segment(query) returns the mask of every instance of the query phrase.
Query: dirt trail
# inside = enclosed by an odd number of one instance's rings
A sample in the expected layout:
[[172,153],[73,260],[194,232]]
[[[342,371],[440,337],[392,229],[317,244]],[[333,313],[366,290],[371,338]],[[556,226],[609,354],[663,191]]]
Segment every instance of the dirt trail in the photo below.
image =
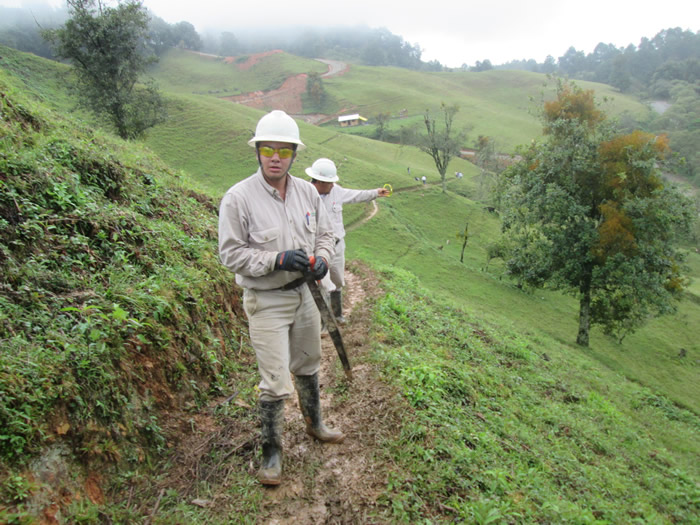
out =
[[378,213],[379,209],[376,200],[371,201],[372,209],[367,215],[363,217],[358,221],[349,226],[345,227],[347,232],[351,231],[363,225],[374,217]]
[[[336,117],[334,115],[312,114],[303,114],[302,96],[306,90],[307,75],[303,73],[289,77],[278,89],[267,91],[257,91],[240,95],[223,97],[223,99],[258,109],[266,110],[275,109],[281,109],[294,117],[312,124],[320,124]],[[343,74],[349,69],[347,63],[335,60],[316,59],[328,66],[328,70],[320,76],[327,78]],[[267,56],[281,52],[279,49],[250,56],[245,62],[236,64],[239,69],[246,70],[253,66]],[[227,63],[235,63],[235,57],[227,57]]]
[[322,392],[322,406],[327,425],[341,429],[346,435],[345,441],[340,445],[323,444],[310,438],[304,431],[304,424],[296,398],[289,401],[285,410],[284,461],[284,481],[279,487],[264,489],[264,498],[258,523],[272,525],[287,525],[337,523],[373,523],[369,515],[376,505],[377,496],[385,486],[389,465],[381,456],[381,441],[398,426],[399,418],[394,393],[377,378],[377,372],[360,359],[366,348],[370,309],[366,299],[380,293],[377,279],[365,268],[356,264],[354,270],[347,271],[344,304],[348,323],[341,330],[353,370],[353,382],[346,381],[330,336],[323,334],[323,356],[320,377]]
[[[346,269],[346,285],[343,292],[345,318],[349,321],[341,327],[344,344],[352,366],[353,381],[347,380],[332,342],[327,333],[322,334],[322,361],[320,375],[322,411],[327,425],[342,430],[347,437],[342,444],[323,444],[307,435],[296,396],[288,399],[285,410],[283,481],[278,487],[261,487],[255,480],[259,462],[259,426],[255,407],[237,398],[237,393],[196,414],[173,414],[171,432],[181,437],[167,471],[155,489],[159,499],[168,491],[175,490],[184,501],[205,507],[228,506],[231,479],[249,476],[255,490],[261,490],[262,499],[255,510],[249,510],[245,517],[263,525],[371,524],[378,522],[370,517],[376,508],[378,495],[384,490],[391,462],[383,453],[384,443],[399,427],[406,413],[398,395],[380,379],[379,374],[366,360],[372,301],[382,293],[378,278],[364,263],[352,261]],[[213,416],[214,408],[225,403],[235,404],[250,412],[245,419],[218,419]],[[240,360],[253,370],[255,358],[251,348],[240,351]],[[200,499],[198,488],[205,481],[209,488],[206,500]],[[144,515],[154,514],[152,499],[140,508]],[[247,458],[242,466],[234,457]]]
[[[353,381],[346,379],[331,339],[326,332],[322,336],[322,361],[320,375],[322,411],[327,425],[342,430],[347,437],[342,444],[323,444],[307,436],[296,396],[288,400],[285,411],[283,482],[279,487],[261,487],[263,498],[257,511],[257,523],[267,525],[312,525],[329,523],[360,524],[376,523],[371,516],[376,507],[378,495],[384,490],[391,464],[382,452],[382,443],[400,427],[403,411],[396,393],[379,379],[379,373],[362,359],[367,349],[372,300],[381,293],[378,279],[366,265],[353,261],[346,269],[346,285],[343,292],[344,311],[347,322],[341,329],[346,350],[353,368]],[[185,497],[197,479],[208,478],[212,485],[213,499],[200,504],[216,505],[218,500],[226,501],[227,479],[244,474],[224,461],[214,465],[206,463],[212,449],[224,446],[233,454],[243,454],[252,458],[248,465],[248,475],[255,479],[258,466],[259,429],[236,426],[220,427],[211,416],[204,414],[196,418],[197,433],[181,444],[173,462],[178,465],[162,486],[161,492],[181,480],[180,493]],[[293,114],[301,113],[301,94],[305,89],[306,75],[298,75],[288,79],[278,90],[228,97],[232,101],[260,108],[273,106]],[[327,75],[340,74],[348,68],[344,63],[325,61],[330,66]],[[363,225],[379,211],[374,200],[372,211],[351,229]],[[250,354],[241,359],[255,359]]]

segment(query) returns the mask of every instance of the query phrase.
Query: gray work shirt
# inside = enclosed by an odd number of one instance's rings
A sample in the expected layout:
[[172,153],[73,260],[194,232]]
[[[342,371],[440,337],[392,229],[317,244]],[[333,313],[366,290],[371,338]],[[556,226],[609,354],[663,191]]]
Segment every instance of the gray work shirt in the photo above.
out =
[[221,263],[236,274],[236,282],[245,289],[268,290],[279,288],[301,276],[300,272],[274,270],[276,256],[280,251],[302,249],[309,255],[320,256],[331,262],[335,243],[330,219],[317,191],[311,183],[291,175],[287,175],[286,198],[282,200],[278,191],[267,183],[259,168],[256,173],[231,187],[222,198],[219,213],[219,254]]

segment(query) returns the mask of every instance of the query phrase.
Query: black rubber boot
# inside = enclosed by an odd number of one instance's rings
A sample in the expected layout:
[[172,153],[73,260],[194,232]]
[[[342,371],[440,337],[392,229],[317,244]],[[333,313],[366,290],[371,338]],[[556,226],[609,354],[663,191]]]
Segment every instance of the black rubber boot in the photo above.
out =
[[343,324],[347,321],[342,314],[342,290],[336,290],[331,292],[330,291],[331,305],[332,310],[334,316],[337,323]]
[[322,420],[320,402],[320,392],[317,374],[307,376],[295,376],[296,387],[299,399],[300,407],[306,423],[306,432],[321,441],[331,443],[339,443],[343,441],[345,437],[342,432],[326,427]]
[[279,485],[281,481],[282,467],[282,435],[284,416],[284,400],[278,400],[276,401],[260,401],[259,406],[261,425],[262,459],[262,464],[258,474],[259,481],[264,485]]

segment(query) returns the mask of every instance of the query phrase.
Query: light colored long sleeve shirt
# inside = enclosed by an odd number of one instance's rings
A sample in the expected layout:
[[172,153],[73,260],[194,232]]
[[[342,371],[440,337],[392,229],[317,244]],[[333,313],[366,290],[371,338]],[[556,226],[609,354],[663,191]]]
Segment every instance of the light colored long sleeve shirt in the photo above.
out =
[[378,197],[378,193],[376,189],[368,190],[357,190],[344,188],[336,183],[328,194],[320,196],[330,216],[334,235],[338,241],[342,240],[346,234],[344,226],[342,212],[343,204],[348,204],[372,201]]
[[219,254],[221,263],[236,274],[236,282],[244,288],[267,290],[279,288],[301,276],[299,272],[273,270],[278,252],[295,249],[303,249],[307,254],[323,257],[330,262],[334,252],[335,241],[329,216],[313,184],[288,174],[285,200],[281,199],[279,192],[266,182],[260,170],[231,187],[222,198],[219,213]]

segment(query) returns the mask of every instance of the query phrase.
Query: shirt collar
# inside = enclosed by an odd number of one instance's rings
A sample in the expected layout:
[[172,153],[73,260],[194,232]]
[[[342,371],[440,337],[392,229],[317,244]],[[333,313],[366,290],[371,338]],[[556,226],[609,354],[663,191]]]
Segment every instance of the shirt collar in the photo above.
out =
[[[279,191],[268,183],[263,176],[261,168],[258,168],[256,175],[260,176],[259,177],[259,181],[265,191],[269,194],[274,198],[281,199]],[[288,195],[292,189],[294,183],[293,182],[294,177],[287,173],[287,184],[286,189]]]

